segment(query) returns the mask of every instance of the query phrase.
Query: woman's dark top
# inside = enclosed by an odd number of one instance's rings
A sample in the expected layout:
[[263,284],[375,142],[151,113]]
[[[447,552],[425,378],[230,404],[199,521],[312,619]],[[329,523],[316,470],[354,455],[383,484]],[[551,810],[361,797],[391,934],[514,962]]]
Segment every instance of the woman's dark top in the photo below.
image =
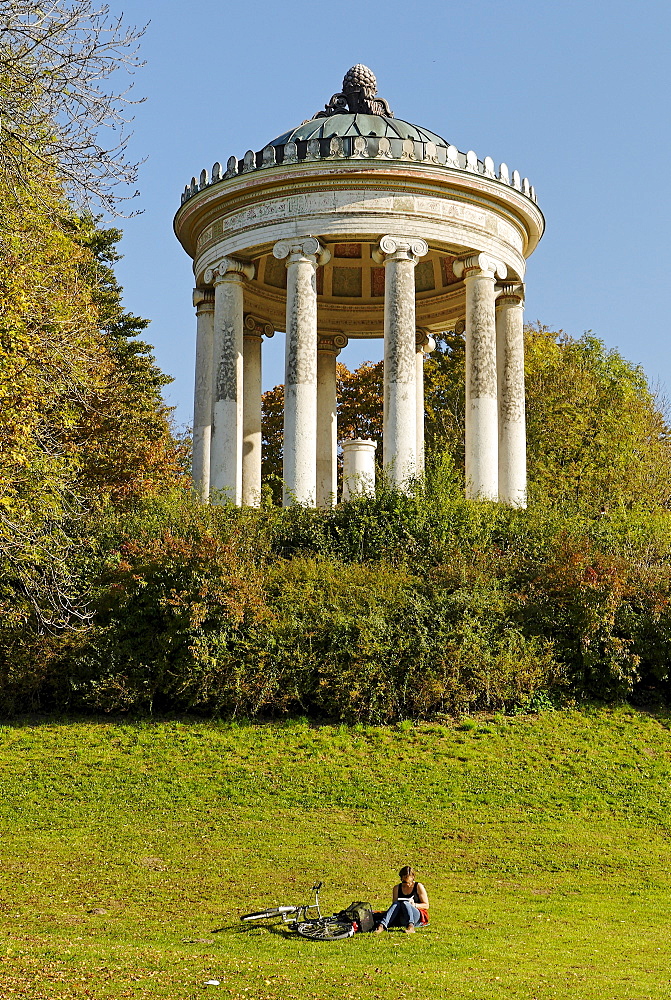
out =
[[403,900],[407,900],[411,902],[415,905],[419,904],[418,888],[418,884],[416,881],[413,888],[409,894],[406,894],[403,889],[403,885],[401,882],[398,886],[398,895],[397,897],[399,901]]

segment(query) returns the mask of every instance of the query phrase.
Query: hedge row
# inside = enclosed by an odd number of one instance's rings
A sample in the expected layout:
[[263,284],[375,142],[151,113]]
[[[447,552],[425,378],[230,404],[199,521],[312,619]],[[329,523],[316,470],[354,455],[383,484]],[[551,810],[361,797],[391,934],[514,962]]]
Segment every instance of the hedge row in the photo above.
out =
[[111,511],[88,529],[87,556],[75,570],[91,616],[85,624],[53,635],[26,619],[21,629],[0,630],[0,707],[4,714],[31,710],[188,711],[252,717],[298,713],[347,721],[386,722],[404,718],[527,705],[542,697],[667,697],[671,639],[671,517],[629,512],[594,518],[565,518],[553,510],[512,511],[498,505],[463,501],[446,476],[409,495],[383,489],[374,499],[357,499],[333,511],[203,508],[182,492],[155,498],[122,515]]

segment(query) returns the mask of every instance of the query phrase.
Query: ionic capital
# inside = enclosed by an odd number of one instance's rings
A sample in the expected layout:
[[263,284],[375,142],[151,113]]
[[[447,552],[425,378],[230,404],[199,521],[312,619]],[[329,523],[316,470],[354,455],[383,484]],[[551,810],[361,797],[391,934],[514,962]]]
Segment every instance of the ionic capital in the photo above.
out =
[[497,308],[503,305],[516,305],[524,302],[525,294],[525,287],[524,283],[513,283],[500,286],[495,304]]
[[224,280],[228,279],[241,280],[243,277],[251,280],[254,277],[255,271],[254,265],[245,263],[232,258],[223,258],[215,266],[206,270],[204,277],[206,284],[217,284]]
[[316,238],[309,236],[292,240],[280,240],[273,246],[273,254],[276,259],[286,259],[287,265],[303,260],[307,260],[315,266],[327,264],[331,257],[330,251],[323,247]]
[[271,339],[274,335],[275,331],[273,325],[269,322],[261,319],[251,314],[245,314],[243,322],[243,334],[245,338],[262,340],[263,336]]
[[452,269],[456,277],[467,279],[473,277],[486,277],[493,278],[497,277],[504,281],[507,276],[507,266],[484,252],[452,261]]
[[336,334],[334,335],[320,335],[318,339],[317,349],[319,353],[329,353],[338,356],[341,350],[346,347],[349,341],[346,335]]
[[372,256],[376,263],[386,264],[390,260],[409,260],[416,264],[419,258],[425,256],[428,252],[428,245],[425,240],[415,237],[409,237],[386,235],[380,239],[379,248],[372,251]]
[[198,313],[213,310],[214,306],[214,294],[213,289],[194,288],[193,293],[193,305],[196,309]]

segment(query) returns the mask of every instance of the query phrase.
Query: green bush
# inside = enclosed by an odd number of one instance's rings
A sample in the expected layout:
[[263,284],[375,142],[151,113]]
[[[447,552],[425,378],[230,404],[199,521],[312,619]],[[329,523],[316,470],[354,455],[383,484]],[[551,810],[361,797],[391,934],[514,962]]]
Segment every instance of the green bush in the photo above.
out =
[[71,571],[89,600],[90,620],[56,634],[25,625],[0,631],[0,706],[4,713],[51,708],[115,712],[192,711],[238,717],[309,715],[365,723],[545,705],[564,693],[576,698],[666,697],[671,649],[671,547],[668,516],[621,512],[605,517],[568,517],[538,505],[525,512],[462,499],[447,468],[406,495],[383,486],[374,498],[357,498],[330,511],[205,507],[182,492],[144,500],[122,515],[112,510],[85,529],[84,553]]

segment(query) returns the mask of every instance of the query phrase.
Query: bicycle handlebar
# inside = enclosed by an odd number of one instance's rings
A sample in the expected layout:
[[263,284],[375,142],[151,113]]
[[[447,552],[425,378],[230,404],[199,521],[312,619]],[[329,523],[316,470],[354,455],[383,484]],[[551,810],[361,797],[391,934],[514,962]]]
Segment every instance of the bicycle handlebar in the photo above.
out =
[[312,886],[312,891],[315,892],[319,892],[323,885],[323,881],[321,881]]

